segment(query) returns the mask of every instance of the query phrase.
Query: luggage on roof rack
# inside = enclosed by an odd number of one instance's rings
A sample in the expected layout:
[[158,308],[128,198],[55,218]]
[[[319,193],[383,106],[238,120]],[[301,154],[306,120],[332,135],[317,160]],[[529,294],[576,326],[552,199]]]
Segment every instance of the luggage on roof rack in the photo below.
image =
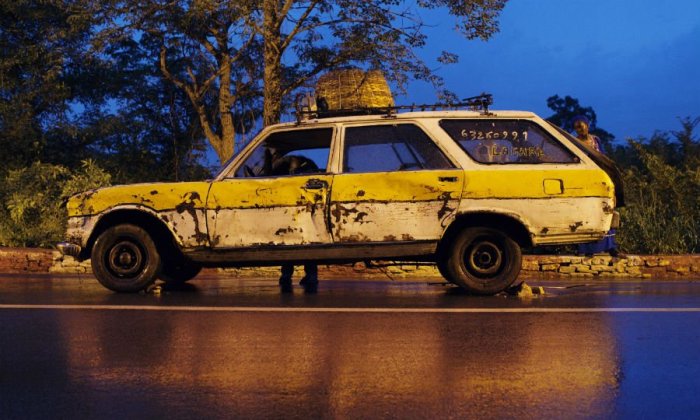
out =
[[463,110],[480,111],[485,114],[489,114],[489,107],[493,102],[493,98],[491,94],[483,93],[482,94],[464,99],[457,103],[446,103],[401,105],[397,106],[373,107],[360,107],[340,109],[329,109],[323,98],[315,98],[309,94],[299,94],[296,99],[295,104],[297,122],[310,119],[365,115],[383,115],[390,117],[401,111],[406,111],[410,112],[419,111],[454,110]]

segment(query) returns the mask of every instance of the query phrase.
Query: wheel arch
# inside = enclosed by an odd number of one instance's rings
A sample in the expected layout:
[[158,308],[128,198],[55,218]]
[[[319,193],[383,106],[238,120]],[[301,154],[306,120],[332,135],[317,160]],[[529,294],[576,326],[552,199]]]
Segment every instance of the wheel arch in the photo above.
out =
[[144,229],[151,237],[159,251],[169,251],[173,249],[178,250],[181,244],[178,241],[177,237],[166,222],[160,219],[155,211],[145,208],[128,207],[114,209],[100,217],[93,230],[87,242],[87,246],[83,252],[89,256],[96,240],[107,228],[121,224],[130,224],[138,226]]
[[437,251],[438,257],[443,256],[458,233],[464,229],[470,227],[482,227],[498,229],[508,235],[522,248],[531,247],[533,243],[530,232],[524,223],[514,215],[485,211],[477,211],[459,214],[447,228],[438,245]]

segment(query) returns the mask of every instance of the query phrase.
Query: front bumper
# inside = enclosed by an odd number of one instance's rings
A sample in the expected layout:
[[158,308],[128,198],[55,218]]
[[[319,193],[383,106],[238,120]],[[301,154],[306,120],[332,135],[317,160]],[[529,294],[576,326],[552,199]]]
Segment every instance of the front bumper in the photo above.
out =
[[64,255],[72,256],[73,257],[78,258],[81,252],[82,248],[78,245],[72,243],[66,242],[59,242],[56,246],[59,251]]

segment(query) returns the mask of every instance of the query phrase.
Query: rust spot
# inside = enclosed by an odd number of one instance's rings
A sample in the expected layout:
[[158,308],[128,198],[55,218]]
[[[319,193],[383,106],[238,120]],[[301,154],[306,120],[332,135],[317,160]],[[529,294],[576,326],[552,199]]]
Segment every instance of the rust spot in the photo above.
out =
[[196,206],[195,202],[197,201],[201,202],[201,198],[197,192],[190,192],[183,195],[183,202],[182,202],[176,206],[175,210],[180,214],[187,213],[192,217],[194,226],[194,239],[199,245],[207,242],[207,234],[201,231],[196,211]]
[[[358,209],[346,207],[338,203],[331,209],[331,214],[335,220],[334,226],[340,227],[341,224],[347,224],[347,220],[350,215],[359,213]],[[336,231],[336,236],[340,237],[340,231],[338,228]]]
[[614,210],[612,206],[610,206],[608,202],[604,202],[603,207],[603,212],[606,214],[611,214],[615,211]]
[[409,234],[402,234],[402,240],[409,241],[414,240],[414,237]]
[[384,237],[383,240],[387,242],[396,241],[396,237],[393,235],[388,235]]
[[340,237],[341,241],[348,242],[367,242],[368,240],[369,239],[365,236],[355,235],[351,235],[346,237]]
[[97,193],[97,189],[92,189],[79,194],[78,198],[79,197],[81,201],[78,207],[79,212],[84,215],[87,214],[95,214],[94,208],[91,204],[88,208],[87,204],[95,193]]
[[450,192],[444,192],[444,193],[440,195],[439,199],[443,201],[442,207],[440,209],[437,214],[439,220],[442,220],[446,214],[450,213],[455,210],[449,206],[449,201],[450,201],[452,197]]
[[361,197],[365,196],[365,191],[363,190],[359,190],[356,195],[357,197]]
[[355,222],[362,223],[366,223],[364,220],[364,216],[365,218],[368,214],[365,212],[358,212],[354,220]]
[[148,204],[152,205],[154,204],[153,201],[152,201],[147,198],[140,195],[133,194],[132,197],[135,200],[133,201],[139,202],[142,204]]
[[296,229],[290,226],[290,227],[278,229],[275,233],[276,236],[281,236],[288,233],[292,233],[297,230]]
[[150,195],[157,195],[158,193],[158,191],[156,190],[152,190],[151,192],[150,190]]
[[543,235],[546,235],[548,233],[549,229],[546,227],[544,227],[541,231],[540,233]]
[[571,232],[576,232],[576,231],[579,227],[583,225],[584,224],[580,221],[579,221],[574,224],[569,226]]

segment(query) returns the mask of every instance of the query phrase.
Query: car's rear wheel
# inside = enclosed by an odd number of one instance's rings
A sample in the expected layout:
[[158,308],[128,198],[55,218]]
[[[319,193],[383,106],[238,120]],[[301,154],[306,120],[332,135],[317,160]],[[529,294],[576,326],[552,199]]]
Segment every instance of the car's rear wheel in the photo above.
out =
[[443,267],[447,280],[463,288],[471,293],[481,295],[492,295],[508,289],[516,280],[521,268],[522,256],[520,247],[513,239],[499,230],[490,228],[471,227],[463,230],[456,236],[445,258]]
[[122,224],[108,228],[98,236],[92,249],[91,258],[93,272],[100,283],[108,289],[118,292],[138,292],[154,282],[160,270],[161,258],[153,241],[148,233],[141,227],[130,224]]

